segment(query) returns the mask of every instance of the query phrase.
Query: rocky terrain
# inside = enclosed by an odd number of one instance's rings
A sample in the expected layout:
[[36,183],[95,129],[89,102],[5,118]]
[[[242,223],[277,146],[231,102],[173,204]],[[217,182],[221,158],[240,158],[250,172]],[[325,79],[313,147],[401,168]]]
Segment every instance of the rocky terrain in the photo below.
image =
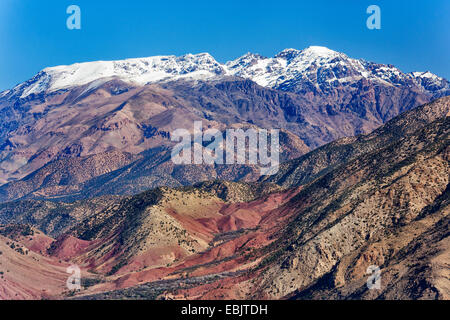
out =
[[[66,273],[66,268],[71,264],[46,254],[47,247],[55,240],[28,225],[8,225],[0,227],[0,300],[28,300],[51,299],[57,296],[65,295],[69,295],[70,293],[66,286],[66,281],[70,275]],[[87,273],[83,272],[82,274],[86,279]]]
[[[429,277],[421,273],[420,268],[415,269],[411,263],[415,254],[424,258],[420,262],[430,261],[427,266],[448,277],[448,267],[441,264],[447,255],[448,216],[449,143],[448,139],[449,119],[445,116],[395,143],[371,153],[365,154],[315,180],[292,200],[302,204],[301,214],[285,229],[283,239],[275,244],[278,249],[269,259],[270,263],[259,285],[266,288],[265,294],[271,297],[283,297],[291,293],[292,287],[296,287],[300,294],[322,280],[342,292],[344,297],[376,298],[400,296],[404,298],[427,298],[433,291],[432,298],[448,298],[448,279]],[[385,273],[383,290],[377,292],[367,289],[365,271],[371,265],[378,265]],[[422,293],[413,289],[421,277],[425,277],[426,289]],[[428,247],[420,252],[414,252],[413,244]],[[396,287],[409,286],[411,290],[395,291]],[[430,239],[429,247],[422,239]],[[332,277],[325,280],[324,276]]]
[[171,133],[180,127],[192,131],[194,121],[202,121],[205,128],[253,128],[280,129],[281,161],[293,159],[339,138],[369,133],[400,113],[449,94],[449,81],[427,72],[404,73],[390,65],[383,65],[356,59],[323,47],[311,47],[303,50],[287,49],[270,59],[251,53],[225,64],[219,64],[210,54],[187,55],[179,57],[165,56],[105,62],[93,62],[47,68],[28,81],[0,94],[0,202],[22,199],[54,199],[70,201],[104,195],[131,195],[160,186],[176,187],[214,179],[233,181],[256,181],[260,176],[259,170],[252,165],[226,166],[177,166],[170,161]]
[[441,118],[450,116],[449,109],[450,109],[449,98],[444,98],[428,104],[423,105],[403,114],[386,123],[385,125],[375,130],[371,134],[343,138],[335,141],[306,154],[300,158],[285,162],[281,165],[278,173],[269,177],[263,177],[259,180],[272,182],[285,187],[290,187],[305,184],[326,173],[338,167],[343,163],[351,160],[365,153],[373,152],[389,144],[415,132],[419,128]]
[[27,200],[0,204],[0,225],[6,225],[11,223],[23,225],[32,225],[46,234],[52,237],[57,236],[62,233],[69,230],[74,224],[79,223],[88,217],[96,214],[110,205],[120,200],[122,197],[114,196],[106,196],[82,201],[76,201],[68,203],[43,200]]
[[[103,197],[73,202],[51,202],[31,199],[3,204],[0,208],[1,283],[0,298],[105,299],[346,299],[448,299],[450,295],[449,252],[448,232],[450,155],[449,132],[450,99],[445,97],[401,114],[371,133],[337,140],[282,165],[279,174],[253,182],[232,182],[212,181],[174,188],[160,187],[131,196]],[[82,267],[84,281],[82,291],[69,293],[65,288],[64,268],[72,263]],[[381,288],[371,290],[367,287],[368,267],[374,265],[380,268]],[[29,264],[35,271],[31,277],[22,266]]]

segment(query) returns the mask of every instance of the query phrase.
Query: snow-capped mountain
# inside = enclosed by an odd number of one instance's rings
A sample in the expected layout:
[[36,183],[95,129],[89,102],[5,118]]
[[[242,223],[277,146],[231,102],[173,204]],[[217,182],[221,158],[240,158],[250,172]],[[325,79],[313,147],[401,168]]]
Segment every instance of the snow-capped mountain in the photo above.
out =
[[35,77],[24,83],[17,86],[12,90],[15,92],[20,92],[22,98],[32,94],[37,94],[45,91],[48,92],[74,87],[91,83],[98,86],[112,78],[118,78],[124,81],[140,85],[144,85],[148,83],[171,80],[188,77],[198,79],[204,79],[226,74],[225,68],[215,60],[212,56],[207,53],[194,54],[187,54],[179,57],[173,56],[157,56],[145,58],[130,59],[115,61],[100,61],[74,64],[69,66],[60,66],[47,68],[38,73]]
[[378,64],[359,59],[353,59],[342,53],[334,51],[324,47],[312,46],[303,50],[289,49],[284,50],[271,59],[250,53],[226,64],[229,73],[252,80],[263,86],[290,91],[301,91],[313,88],[324,90],[343,85],[349,85],[359,80],[364,79],[385,85],[401,86],[405,85],[412,86],[416,85],[427,91],[448,91],[450,87],[448,81],[428,72],[404,73],[394,66]]
[[[267,58],[249,53],[238,59],[227,63],[226,65],[230,73],[237,76],[251,79],[259,84],[263,86],[275,88],[281,87],[283,84],[295,79],[300,80],[302,77],[306,79],[310,78],[312,71],[319,67],[324,68],[334,68],[341,64],[342,60],[347,58],[344,54],[336,52],[324,47],[310,47],[301,51],[294,49],[286,49],[281,52],[272,58]],[[363,68],[356,63],[354,67],[362,70]],[[335,77],[326,80],[332,81]]]
[[[44,69],[31,79],[0,95],[0,185],[23,178],[56,160],[99,156],[98,161],[107,161],[107,166],[93,160],[85,176],[92,177],[118,169],[143,152],[171,145],[170,134],[178,128],[191,128],[193,121],[204,121],[213,127],[246,126],[250,124],[265,129],[277,128],[288,131],[283,143],[286,160],[339,138],[370,132],[399,114],[450,93],[448,81],[428,72],[403,73],[395,67],[351,58],[344,54],[322,47],[310,47],[303,50],[287,49],[270,58],[250,53],[225,64],[219,63],[208,53],[179,56],[164,56],[116,61],[98,61]],[[141,188],[149,188],[176,181],[184,181],[194,175],[174,173],[174,177],[150,178]],[[35,190],[33,181],[26,189],[19,185],[12,191],[0,190],[0,199],[15,199]],[[108,152],[119,152],[114,161],[104,154]],[[84,174],[73,179],[82,184]],[[53,190],[53,180],[49,178],[47,187]],[[172,81],[179,79],[193,79],[202,81]],[[148,86],[144,84],[155,82],[159,85]],[[234,174],[242,178],[238,169]],[[155,171],[158,177],[162,167]]]
[[353,59],[342,53],[318,46],[312,46],[303,50],[285,49],[270,59],[257,54],[248,53],[238,59],[222,64],[217,62],[209,53],[189,54],[178,57],[174,56],[162,56],[114,61],[103,61],[79,63],[68,66],[59,66],[44,69],[31,79],[17,86],[12,90],[1,93],[0,97],[11,94],[23,98],[33,94],[55,91],[92,83],[93,86],[97,86],[113,78],[140,85],[150,83],[177,80],[181,78],[198,79],[206,80],[223,76],[236,76],[249,79],[262,86],[286,91],[301,92],[320,90],[325,93],[335,87],[348,86],[362,79],[366,79],[371,82],[389,86],[401,86],[416,87],[437,97],[447,95],[450,91],[450,86],[448,81],[429,72],[422,72],[404,73],[394,66],[374,63],[359,59]]

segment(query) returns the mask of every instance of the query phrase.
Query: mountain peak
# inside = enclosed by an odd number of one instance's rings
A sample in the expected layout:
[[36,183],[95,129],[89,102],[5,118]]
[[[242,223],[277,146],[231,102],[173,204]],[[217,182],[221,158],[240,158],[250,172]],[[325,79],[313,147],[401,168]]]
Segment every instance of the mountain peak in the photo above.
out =
[[283,50],[276,55],[275,58],[283,58],[290,59],[297,56],[301,51],[296,49],[291,48],[287,48]]
[[301,51],[304,53],[311,53],[319,55],[334,55],[339,53],[335,51],[323,46],[309,46],[309,47]]
[[237,71],[236,70],[244,68],[247,68],[253,65],[258,63],[258,61],[262,60],[267,58],[255,53],[247,52],[247,53],[240,57],[235,60],[227,62],[226,66],[232,74]]
[[340,54],[340,53],[323,46],[310,46],[302,50],[299,50],[291,48],[287,48],[280,52],[274,57],[277,58],[285,58],[289,59],[294,58],[300,55],[307,56],[322,56],[320,57],[335,56]]
[[302,60],[311,61],[319,60],[326,61],[339,57],[348,58],[345,54],[332,50],[326,47],[318,46],[311,46],[301,51],[300,55],[302,59]]
[[22,98],[31,94],[35,94],[47,91],[54,91],[87,84],[100,79],[105,79],[118,78],[122,80],[143,85],[154,82],[168,80],[174,80],[180,78],[190,78],[201,79],[225,74],[225,68],[219,63],[208,53],[200,53],[198,54],[186,54],[178,57],[173,55],[138,58],[110,61],[100,61],[77,63],[70,65],[64,65],[46,68],[39,73],[32,79],[15,87],[16,91],[20,92]]
[[302,50],[290,48],[285,49],[273,57],[276,59],[282,58],[280,59],[285,59],[289,61],[297,58],[302,60],[309,61],[320,59],[326,59],[333,58],[339,56],[345,56],[344,54],[337,52],[326,47],[320,46],[310,46]]
[[0,98],[11,95],[23,98],[29,95],[60,90],[87,84],[96,81],[96,86],[113,78],[140,85],[151,83],[184,79],[205,80],[228,75],[236,76],[250,79],[263,86],[274,88],[294,88],[304,80],[318,77],[318,85],[329,87],[333,85],[340,85],[364,78],[380,83],[388,83],[392,85],[401,85],[406,82],[413,81],[423,89],[443,93],[448,92],[449,85],[448,81],[429,72],[417,72],[405,74],[393,66],[377,64],[361,60],[352,59],[346,55],[323,46],[310,46],[302,50],[286,48],[272,58],[249,52],[236,60],[230,61],[223,65],[215,60],[209,53],[187,54],[180,56],[169,55],[111,61],[98,61],[46,68],[31,79],[17,86],[12,90],[0,94]]

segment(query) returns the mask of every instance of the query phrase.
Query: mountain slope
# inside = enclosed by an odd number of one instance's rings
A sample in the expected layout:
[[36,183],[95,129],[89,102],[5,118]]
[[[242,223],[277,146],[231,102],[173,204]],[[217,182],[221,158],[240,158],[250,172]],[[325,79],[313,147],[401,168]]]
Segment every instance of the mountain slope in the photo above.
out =
[[374,151],[386,145],[399,140],[434,121],[443,117],[450,115],[450,98],[445,97],[413,109],[393,119],[378,129],[367,135],[340,139],[319,148],[299,158],[281,164],[278,174],[268,177],[263,177],[260,181],[267,181],[278,184],[284,187],[290,187],[297,186],[308,183],[316,178],[365,153]]
[[[75,263],[102,276],[101,282],[82,290],[76,297],[82,299],[133,298],[219,299],[223,298],[342,299],[362,298],[443,299],[449,297],[448,266],[448,206],[450,170],[450,123],[448,98],[443,98],[399,116],[370,135],[357,137],[344,149],[334,148],[339,163],[324,171],[319,156],[317,174],[302,182],[300,187],[224,182],[210,182],[182,188],[158,188],[137,195],[116,200],[93,214],[71,223],[70,229],[45,246],[49,258]],[[381,290],[368,290],[366,284],[369,275],[365,272],[370,265],[381,267]],[[345,160],[348,148],[355,151]],[[315,152],[327,154],[325,147]],[[16,206],[18,211],[23,202],[14,202]],[[85,206],[83,200],[74,206]],[[314,170],[314,160],[308,163]]]
[[69,203],[36,200],[20,201],[6,203],[0,204],[0,225],[16,224],[25,225],[31,225],[49,236],[54,238],[71,229],[75,224],[80,223],[89,216],[97,214],[109,206],[121,200],[121,197],[104,196],[106,197],[95,198],[83,201],[77,201]]
[[[121,87],[123,83],[109,82],[83,97],[77,98],[78,92],[69,92],[58,107],[51,104],[52,98],[45,104],[47,111],[38,116],[30,111],[24,112],[26,125],[11,132],[2,147],[0,169],[4,180],[13,180],[0,188],[0,199],[4,201],[26,197],[62,197],[66,196],[82,198],[94,190],[96,195],[112,193],[131,194],[162,185],[174,186],[190,184],[203,180],[219,179],[232,180],[242,179],[253,180],[258,178],[256,169],[246,166],[219,166],[215,168],[207,166],[176,166],[170,162],[170,133],[178,127],[192,129],[194,120],[202,120],[204,125],[223,129],[236,124],[244,128],[255,126],[266,128],[281,127],[281,161],[300,156],[309,150],[308,144],[313,147],[337,138],[356,134],[360,129],[342,124],[356,123],[358,118],[354,113],[342,113],[331,118],[307,103],[295,94],[283,93],[260,87],[248,80],[226,79],[197,84],[179,82],[167,84],[163,87],[128,88],[129,92],[116,96],[110,92],[117,86]],[[362,120],[368,126],[362,131],[368,131],[382,123]],[[113,183],[110,188],[108,180]]]
[[[447,216],[449,211],[447,206],[436,212],[428,209],[448,197],[449,163],[449,117],[444,117],[391,145],[363,155],[312,182],[287,204],[297,207],[298,216],[284,231],[283,238],[272,245],[278,248],[268,260],[269,264],[259,285],[269,297],[282,297],[291,293],[296,289],[301,292],[309,287],[317,280],[344,264],[343,269],[333,282],[336,287],[344,286],[353,279],[366,279],[365,272],[369,265],[383,266],[396,257],[397,252],[422,233],[429,231],[425,228],[419,228],[415,234],[413,226],[416,222],[425,223],[430,219],[435,223]],[[347,264],[346,259],[350,259],[356,254],[360,256],[359,267],[352,273],[353,264]],[[393,243],[388,242],[389,237],[395,237],[405,226],[410,226],[405,235]],[[441,287],[440,297],[449,296],[446,287]],[[382,243],[376,250],[371,248],[378,242]]]
[[[35,106],[31,103],[26,105],[28,109],[22,113],[21,126],[9,133],[5,143],[0,148],[0,175],[5,181],[26,178],[2,193],[4,198],[15,199],[44,188],[43,194],[77,193],[82,186],[76,186],[91,179],[127,166],[139,160],[146,171],[156,159],[163,167],[158,170],[163,171],[161,179],[169,181],[168,185],[184,184],[176,181],[190,180],[188,176],[173,179],[163,172],[168,170],[170,174],[174,166],[166,156],[164,164],[160,161],[175,143],[170,141],[171,133],[178,128],[184,128],[192,132],[194,121],[202,121],[204,128],[212,127],[220,129],[259,127],[247,121],[248,116],[242,117],[238,108],[241,99],[254,99],[255,108],[261,101],[277,113],[279,107],[263,95],[265,89],[261,88],[261,98],[253,97],[251,92],[236,92],[236,99],[216,100],[224,105],[228,105],[227,111],[219,110],[213,111],[208,115],[202,104],[195,103],[193,96],[202,94],[194,91],[185,99],[190,86],[184,86],[185,93],[178,91],[153,85],[142,87],[131,87],[115,80],[111,81],[81,96],[80,92],[84,88],[78,88],[56,97],[49,96],[43,104]],[[296,157],[310,150],[303,141],[287,130],[282,129],[280,134],[281,148],[281,160]],[[150,182],[139,191],[160,185],[165,182]],[[127,92],[118,95],[113,92],[119,88],[126,88]],[[243,174],[238,174],[230,180],[241,178]],[[214,179],[214,175],[208,174],[207,180]],[[247,167],[247,173],[255,170]],[[266,114],[261,110],[261,119]],[[161,175],[154,171],[153,176]],[[271,123],[278,122],[275,117]],[[276,97],[276,91],[270,94]],[[265,122],[266,128],[271,126]],[[218,92],[222,91],[212,86]],[[67,190],[69,184],[72,189]],[[148,159],[143,163],[143,158]]]
[[[161,276],[155,279],[145,269],[131,275],[119,277],[115,286],[96,287],[100,291],[118,289],[110,294],[97,294],[86,298],[130,297],[137,298],[136,294],[154,293],[153,285],[138,283],[157,279],[160,297],[217,299],[222,298],[242,299],[247,298],[328,298],[343,299],[360,298],[445,299],[449,295],[447,258],[448,254],[448,187],[450,167],[449,139],[450,119],[445,115],[436,119],[430,119],[429,110],[425,107],[417,112],[424,112],[422,127],[410,132],[408,116],[396,118],[398,128],[407,133],[396,141],[361,154],[353,159],[299,189],[292,190],[291,195],[266,213],[255,231],[242,230],[250,233],[250,238],[243,234],[237,235],[219,246],[233,246],[242,237],[244,242],[238,242],[241,254],[237,256],[232,251],[199,265],[197,259],[192,258],[194,265],[185,270],[194,282],[184,288],[176,289],[167,281],[172,278],[160,269]],[[365,271],[370,264],[381,267],[382,290],[367,290],[366,283],[369,276]],[[206,275],[218,277],[200,284],[197,277]],[[198,252],[196,256],[208,256],[210,251]],[[136,285],[128,289],[120,289],[119,283],[123,285]],[[260,199],[268,205],[269,197]],[[439,109],[438,103],[428,105]],[[251,238],[259,242],[247,241]]]
[[224,130],[230,128],[252,128],[281,129],[281,161],[296,158],[314,149],[337,139],[371,132],[393,117],[417,106],[449,93],[447,81],[429,73],[404,74],[393,66],[380,65],[350,58],[344,54],[320,47],[311,47],[301,51],[289,49],[283,51],[272,59],[250,54],[225,65],[218,64],[209,54],[144,58],[110,62],[93,62],[45,69],[36,77],[0,95],[0,201],[34,198],[48,198],[69,200],[85,198],[89,195],[118,194],[132,194],[160,186],[179,186],[212,179],[252,181],[258,179],[258,172],[254,166],[176,166],[169,160],[169,153],[174,144],[170,139],[173,131],[182,128],[192,131],[194,121],[202,121],[203,126]]

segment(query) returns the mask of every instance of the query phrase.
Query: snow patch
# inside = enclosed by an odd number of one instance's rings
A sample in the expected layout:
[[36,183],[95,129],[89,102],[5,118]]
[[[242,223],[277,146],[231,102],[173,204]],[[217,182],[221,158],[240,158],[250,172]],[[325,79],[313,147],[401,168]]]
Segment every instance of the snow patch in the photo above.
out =
[[[220,65],[209,53],[189,54],[181,56],[159,56],[112,61],[99,61],[47,68],[28,81],[17,86],[12,90],[23,98],[31,94],[60,90],[92,83],[86,90],[90,90],[110,79],[117,78],[123,81],[140,85],[151,83],[181,79],[202,80],[214,79],[221,76],[236,76],[252,80],[264,87],[280,88],[284,85],[292,87],[305,81],[311,82],[318,88],[322,86],[330,87],[355,82],[364,79],[386,85],[399,86],[411,81],[417,84],[424,90],[432,87],[438,90],[449,90],[448,81],[429,72],[416,72],[405,74],[393,66],[373,63],[358,59],[353,59],[342,53],[320,46],[311,46],[303,50],[291,49],[285,49],[273,57],[269,58],[250,52],[235,60]],[[2,93],[1,97],[8,93]]]

